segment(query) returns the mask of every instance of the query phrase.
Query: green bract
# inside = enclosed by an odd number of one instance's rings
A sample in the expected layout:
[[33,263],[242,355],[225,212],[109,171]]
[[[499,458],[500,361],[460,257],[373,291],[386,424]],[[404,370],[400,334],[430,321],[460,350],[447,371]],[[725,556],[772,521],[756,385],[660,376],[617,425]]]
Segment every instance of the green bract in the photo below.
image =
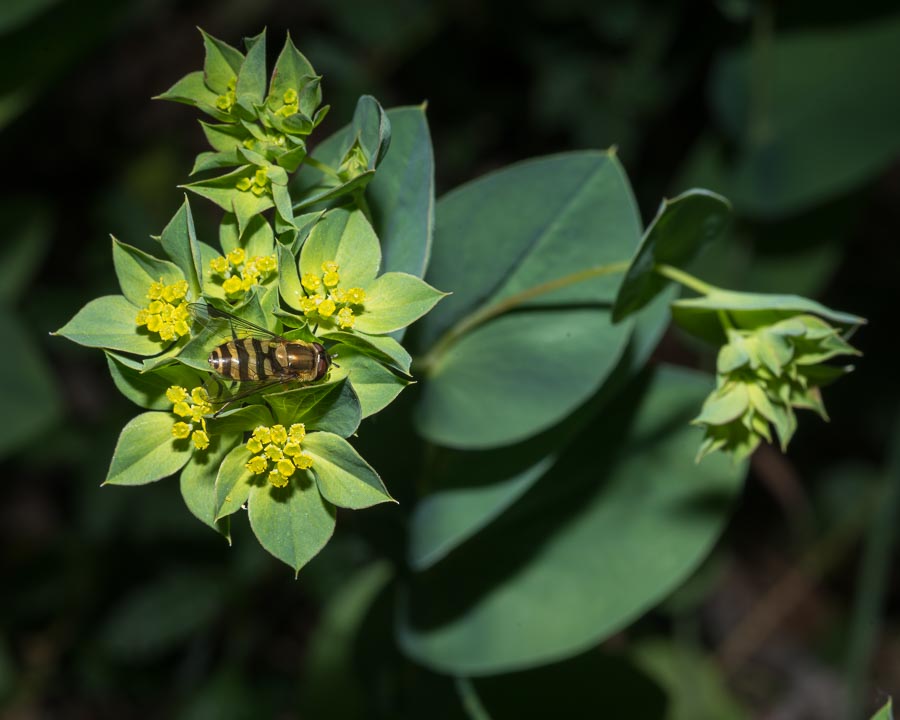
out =
[[[122,429],[104,485],[143,485],[179,472],[184,502],[200,520],[228,537],[230,516],[244,507],[261,545],[298,571],[331,538],[337,507],[361,509],[393,500],[378,474],[345,439],[357,432],[362,418],[384,409],[410,381],[410,356],[393,336],[429,311],[444,296],[413,273],[390,271],[381,274],[381,241],[372,226],[369,207],[361,194],[386,156],[391,136],[391,121],[374,98],[362,97],[334,167],[310,158],[312,175],[326,175],[327,181],[289,183],[307,159],[306,139],[328,112],[321,104],[321,79],[288,38],[267,84],[265,70],[265,33],[246,41],[246,54],[204,33],[206,59],[203,71],[189,74],[160,97],[196,106],[217,122],[200,124],[214,151],[200,154],[191,172],[213,175],[184,186],[223,209],[217,248],[197,237],[187,199],[158,238],[158,252],[151,254],[113,239],[113,260],[123,294],[94,299],[57,332],[80,344],[104,349],[116,388],[146,410]],[[258,370],[268,348],[281,342],[322,343],[337,362],[316,382],[279,380],[274,370],[256,386],[216,376],[207,360],[212,350],[230,340],[256,353],[244,363]],[[403,157],[385,180],[392,194],[428,195],[411,216],[410,207],[402,203],[379,213],[395,243],[401,240],[411,256],[428,257],[433,199],[428,132],[417,146],[404,145]],[[407,162],[427,157],[426,176],[404,176]],[[318,272],[322,293],[305,290],[299,278]],[[303,312],[312,298],[320,299],[316,312]],[[399,239],[394,228],[410,228]],[[251,332],[240,320],[261,328]],[[248,336],[272,345],[254,345]]]

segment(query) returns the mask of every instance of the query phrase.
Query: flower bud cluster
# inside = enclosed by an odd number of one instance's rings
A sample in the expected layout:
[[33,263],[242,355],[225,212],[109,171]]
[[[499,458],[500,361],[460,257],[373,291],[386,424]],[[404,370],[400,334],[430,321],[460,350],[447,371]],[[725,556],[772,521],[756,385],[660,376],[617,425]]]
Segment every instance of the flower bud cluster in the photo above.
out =
[[302,449],[301,445],[306,435],[305,424],[296,422],[287,429],[280,423],[270,427],[258,426],[253,432],[245,446],[254,455],[246,464],[246,468],[253,474],[260,475],[268,471],[268,482],[276,487],[284,487],[297,470],[306,470],[313,466],[313,457]]
[[355,323],[356,316],[360,311],[365,302],[366,294],[362,288],[354,287],[344,290],[339,287],[340,282],[339,267],[334,261],[326,261],[321,265],[322,275],[307,272],[301,279],[302,286],[308,294],[300,299],[300,306],[306,317],[314,319],[328,319],[334,316],[339,327],[346,329],[352,328]]
[[162,341],[171,341],[190,332],[188,305],[185,299],[188,289],[188,281],[182,280],[166,286],[161,277],[159,281],[152,283],[147,293],[149,304],[138,312],[135,319],[136,324],[140,327],[146,327],[152,333],[157,333]]
[[206,420],[205,416],[213,411],[206,390],[201,387],[194,387],[189,394],[186,388],[179,386],[171,386],[166,393],[167,399],[173,403],[173,413],[180,417],[189,419],[189,422],[183,421],[176,422],[172,429],[173,436],[177,439],[186,439],[190,437],[196,448],[204,451],[209,445],[209,436],[207,432]]
[[210,261],[210,268],[213,273],[222,277],[222,288],[230,297],[242,294],[265,279],[277,269],[276,255],[247,257],[244,249],[239,247],[232,250],[225,256],[216,257]]
[[706,399],[700,415],[692,422],[705,428],[705,436],[698,453],[698,460],[710,453],[721,450],[732,453],[737,461],[749,456],[762,440],[772,443],[772,426],[782,448],[786,448],[797,426],[794,409],[810,409],[828,420],[819,388],[848,372],[852,368],[828,366],[821,364],[838,355],[859,355],[858,351],[846,342],[838,330],[817,316],[802,314],[749,330],[728,328],[727,343],[720,350],[717,361],[717,389]]

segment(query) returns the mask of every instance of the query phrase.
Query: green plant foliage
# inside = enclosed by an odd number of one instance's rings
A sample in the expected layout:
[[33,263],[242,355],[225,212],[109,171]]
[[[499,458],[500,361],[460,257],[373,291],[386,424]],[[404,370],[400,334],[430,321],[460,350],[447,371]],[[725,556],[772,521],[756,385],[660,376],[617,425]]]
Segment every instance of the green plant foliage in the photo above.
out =
[[515,314],[503,315],[458,331],[470,316],[499,307],[502,303],[545,282],[631,255],[640,238],[640,225],[627,180],[614,154],[587,152],[551,157],[519,164],[463,186],[440,200],[437,211],[436,240],[428,275],[429,283],[453,288],[453,294],[421,323],[419,344],[429,349],[425,362],[425,381],[416,417],[418,431],[434,443],[459,448],[486,448],[513,443],[555,424],[596,391],[617,362],[629,338],[631,325],[611,323],[609,307],[618,288],[618,278],[595,277],[523,303]]
[[[723,55],[713,73],[709,96],[722,129],[734,146],[727,152],[709,139],[697,148],[689,178],[728,195],[740,211],[760,217],[775,218],[797,212],[851,189],[883,169],[900,149],[900,102],[890,75],[882,70],[900,63],[900,15],[870,22],[854,24],[837,31],[826,26],[767,37],[765,55],[759,55],[749,43]],[[877,98],[877,111],[865,111],[873,98]]]
[[693,464],[698,435],[685,424],[705,392],[709,381],[701,375],[666,368],[635,381],[629,390],[582,432],[579,444],[506,513],[437,566],[409,579],[398,640],[410,655],[435,670],[472,676],[509,672],[573,656],[609,636],[658,601],[693,571],[720,533],[727,509],[740,487],[744,469],[717,457],[715,466]]
[[668,285],[666,278],[655,272],[656,266],[664,264],[680,268],[689,263],[704,246],[720,237],[727,227],[730,215],[730,206],[725,198],[704,190],[690,190],[670,200],[664,200],[651,224],[646,230],[636,254],[622,282],[613,310],[613,321],[617,322],[643,307]]
[[872,716],[871,720],[893,720],[892,704],[892,700],[888,698],[888,700],[881,709]]

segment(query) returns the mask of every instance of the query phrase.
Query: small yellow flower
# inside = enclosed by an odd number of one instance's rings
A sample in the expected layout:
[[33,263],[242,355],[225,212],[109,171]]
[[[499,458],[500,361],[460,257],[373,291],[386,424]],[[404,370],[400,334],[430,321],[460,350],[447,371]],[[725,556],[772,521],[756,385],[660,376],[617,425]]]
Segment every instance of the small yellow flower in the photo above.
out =
[[288,479],[282,475],[276,470],[272,470],[269,474],[268,479],[269,483],[278,488],[285,487],[288,483]]
[[269,428],[265,426],[259,426],[252,432],[252,437],[256,439],[263,444],[269,444],[271,437],[271,432]]
[[292,88],[285,91],[283,95],[283,102],[286,104],[294,104],[298,102],[298,95],[296,91]]
[[313,314],[315,312],[319,302],[324,298],[321,296],[314,296],[310,297],[305,297],[300,299],[300,309],[307,315]]
[[290,426],[288,433],[292,442],[300,443],[304,440],[306,433],[305,425],[302,423],[295,423]]
[[174,424],[172,428],[172,435],[177,439],[184,440],[191,434],[191,426],[187,423],[179,421]]
[[307,273],[302,276],[301,282],[302,286],[307,290],[314,293],[321,285],[321,279],[316,275],[312,273]]
[[276,466],[278,471],[284,478],[288,478],[293,475],[296,469],[295,464],[288,459],[283,459],[278,461]]
[[230,276],[222,285],[224,291],[228,294],[233,294],[242,291],[242,279],[236,276]]
[[192,435],[192,440],[196,448],[200,450],[205,450],[209,445],[209,438],[207,434],[204,430],[195,430]]
[[326,261],[321,264],[321,269],[323,273],[337,273],[339,269],[339,265],[334,261]]
[[170,386],[166,392],[166,398],[174,404],[185,400],[188,396],[187,390],[183,387],[179,386]]
[[138,326],[143,326],[147,324],[149,316],[150,316],[146,309],[141,309],[136,316],[135,321]]
[[148,290],[147,295],[148,299],[153,300],[159,300],[162,296],[165,285],[161,282],[152,282]]
[[323,300],[318,304],[317,311],[319,315],[326,318],[331,316],[335,312],[336,306],[333,300],[327,298]]
[[263,448],[262,444],[256,437],[251,437],[246,444],[247,449],[253,454],[256,454],[261,452]]
[[338,285],[340,278],[338,272],[327,272],[323,277],[323,282],[327,287],[332,288]]
[[235,185],[237,189],[241,191],[245,191],[249,190],[252,184],[251,180],[247,177],[243,177],[238,180]]
[[265,454],[270,460],[277,461],[283,459],[283,452],[281,448],[274,444],[268,444],[264,449]]
[[284,444],[283,452],[285,456],[290,457],[298,455],[301,453],[301,447],[299,443],[292,440]]
[[266,192],[266,188],[267,187],[255,184],[251,188],[251,192],[255,195],[259,197]]
[[245,249],[238,247],[230,251],[227,255],[228,262],[235,266],[241,265],[244,261],[246,257]]
[[313,457],[308,453],[304,451],[292,459],[297,468],[303,470],[311,468],[313,465]]
[[254,184],[259,187],[265,187],[269,181],[267,175],[267,168],[259,168],[255,171],[253,180]]
[[366,295],[364,290],[358,287],[354,287],[346,291],[346,302],[355,305],[362,305],[365,301]]
[[188,334],[190,331],[190,327],[188,323],[184,320],[177,320],[174,324],[174,333],[178,336],[182,336]]
[[268,463],[264,457],[258,455],[253,457],[247,462],[245,467],[253,474],[262,474],[267,469]]
[[278,445],[283,445],[287,441],[288,435],[286,430],[283,425],[277,424],[271,427],[271,442]]
[[277,268],[277,260],[276,255],[270,255],[266,256],[259,256],[257,259],[257,266],[262,273],[269,273],[275,271]]
[[198,404],[204,404],[208,402],[209,396],[205,388],[201,387],[194,387],[191,392],[191,398],[193,403]]
[[347,307],[344,307],[339,310],[337,315],[338,323],[341,328],[352,328],[355,322],[355,317],[351,308]]
[[179,401],[174,404],[173,411],[175,414],[181,417],[189,417],[192,411],[190,405],[185,401]]

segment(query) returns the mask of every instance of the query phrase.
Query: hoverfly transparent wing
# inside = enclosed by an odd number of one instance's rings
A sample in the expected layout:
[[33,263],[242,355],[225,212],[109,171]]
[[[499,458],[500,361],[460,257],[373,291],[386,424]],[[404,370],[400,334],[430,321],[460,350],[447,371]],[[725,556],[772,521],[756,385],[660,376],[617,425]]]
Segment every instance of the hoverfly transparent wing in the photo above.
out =
[[195,322],[202,327],[219,327],[225,329],[233,338],[244,337],[258,337],[264,339],[272,339],[281,340],[282,338],[274,332],[252,322],[239,317],[231,313],[204,303],[189,303],[188,311]]

